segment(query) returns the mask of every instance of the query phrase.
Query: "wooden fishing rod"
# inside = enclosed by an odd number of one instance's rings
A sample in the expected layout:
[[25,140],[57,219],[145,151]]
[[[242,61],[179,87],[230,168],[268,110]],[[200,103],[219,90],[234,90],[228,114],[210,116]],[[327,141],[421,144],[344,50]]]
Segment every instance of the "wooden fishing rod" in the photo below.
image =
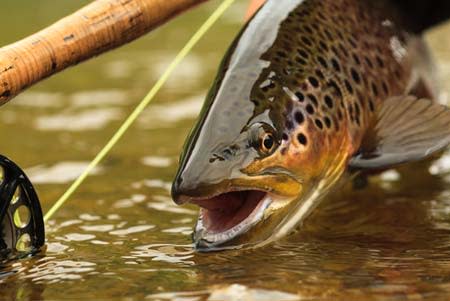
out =
[[169,20],[180,13],[207,0],[97,0],[48,27],[24,39],[7,46],[0,48],[0,106],[28,87],[39,81],[71,66],[127,43],[141,36]]

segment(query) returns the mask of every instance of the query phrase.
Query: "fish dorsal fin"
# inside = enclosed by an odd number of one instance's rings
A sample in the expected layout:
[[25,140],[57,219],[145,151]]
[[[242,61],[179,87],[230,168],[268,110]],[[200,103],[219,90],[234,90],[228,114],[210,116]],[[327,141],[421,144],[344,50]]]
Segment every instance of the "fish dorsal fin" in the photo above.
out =
[[418,99],[414,96],[400,96],[387,99],[378,109],[376,113],[376,117],[363,140],[360,151],[349,161],[349,167],[357,169],[379,169],[388,168],[398,164],[420,160],[444,148],[450,144],[450,109],[445,106],[424,98]]

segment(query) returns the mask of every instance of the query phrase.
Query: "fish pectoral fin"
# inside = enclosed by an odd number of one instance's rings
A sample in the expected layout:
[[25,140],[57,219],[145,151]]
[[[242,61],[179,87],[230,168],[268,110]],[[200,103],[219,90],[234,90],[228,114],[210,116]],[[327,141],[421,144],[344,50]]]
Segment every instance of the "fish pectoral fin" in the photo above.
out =
[[419,99],[414,96],[407,96],[393,97],[386,100],[377,110],[373,123],[363,140],[360,151],[350,160],[349,167],[355,169],[381,169],[388,168],[403,163],[420,160],[427,157],[432,154],[443,149],[450,144],[450,109],[445,106],[424,98]]

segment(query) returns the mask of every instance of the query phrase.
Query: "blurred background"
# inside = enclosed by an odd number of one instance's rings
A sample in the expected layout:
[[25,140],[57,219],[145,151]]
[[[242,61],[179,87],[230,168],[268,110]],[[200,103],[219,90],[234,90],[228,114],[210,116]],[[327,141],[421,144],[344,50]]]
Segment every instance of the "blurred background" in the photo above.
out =
[[[176,71],[154,101],[97,169],[49,223],[47,229],[47,251],[33,258],[9,263],[0,267],[1,299],[33,300],[76,299],[127,299],[221,300],[225,297],[264,300],[296,300],[300,298],[356,300],[395,300],[408,297],[444,299],[450,295],[450,154],[429,165],[384,173],[365,190],[356,192],[344,191],[336,200],[327,200],[297,235],[256,252],[231,252],[208,254],[194,254],[190,246],[190,233],[196,219],[196,208],[175,206],[168,194],[182,145],[197,115],[223,54],[243,23],[247,1],[239,0],[212,29]],[[38,192],[45,212],[83,170],[166,68],[177,52],[220,2],[209,1],[133,43],[57,75],[28,90],[0,109],[0,152],[16,162],[27,171]],[[0,15],[0,45],[7,45],[36,31],[90,2],[78,0],[64,1],[2,0]],[[438,69],[445,100],[450,88],[450,24],[435,29],[427,35]]]

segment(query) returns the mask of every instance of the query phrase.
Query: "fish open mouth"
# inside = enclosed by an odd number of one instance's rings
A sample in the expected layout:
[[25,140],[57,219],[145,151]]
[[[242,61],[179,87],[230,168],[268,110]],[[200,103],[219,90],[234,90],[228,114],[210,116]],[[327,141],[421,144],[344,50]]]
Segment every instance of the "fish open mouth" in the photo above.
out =
[[206,199],[191,200],[191,202],[201,207],[199,216],[194,235],[194,239],[198,248],[210,248],[224,243],[244,233],[263,218],[264,211],[270,204],[272,200],[267,192],[256,190],[245,190],[241,191],[234,191],[228,192]]

